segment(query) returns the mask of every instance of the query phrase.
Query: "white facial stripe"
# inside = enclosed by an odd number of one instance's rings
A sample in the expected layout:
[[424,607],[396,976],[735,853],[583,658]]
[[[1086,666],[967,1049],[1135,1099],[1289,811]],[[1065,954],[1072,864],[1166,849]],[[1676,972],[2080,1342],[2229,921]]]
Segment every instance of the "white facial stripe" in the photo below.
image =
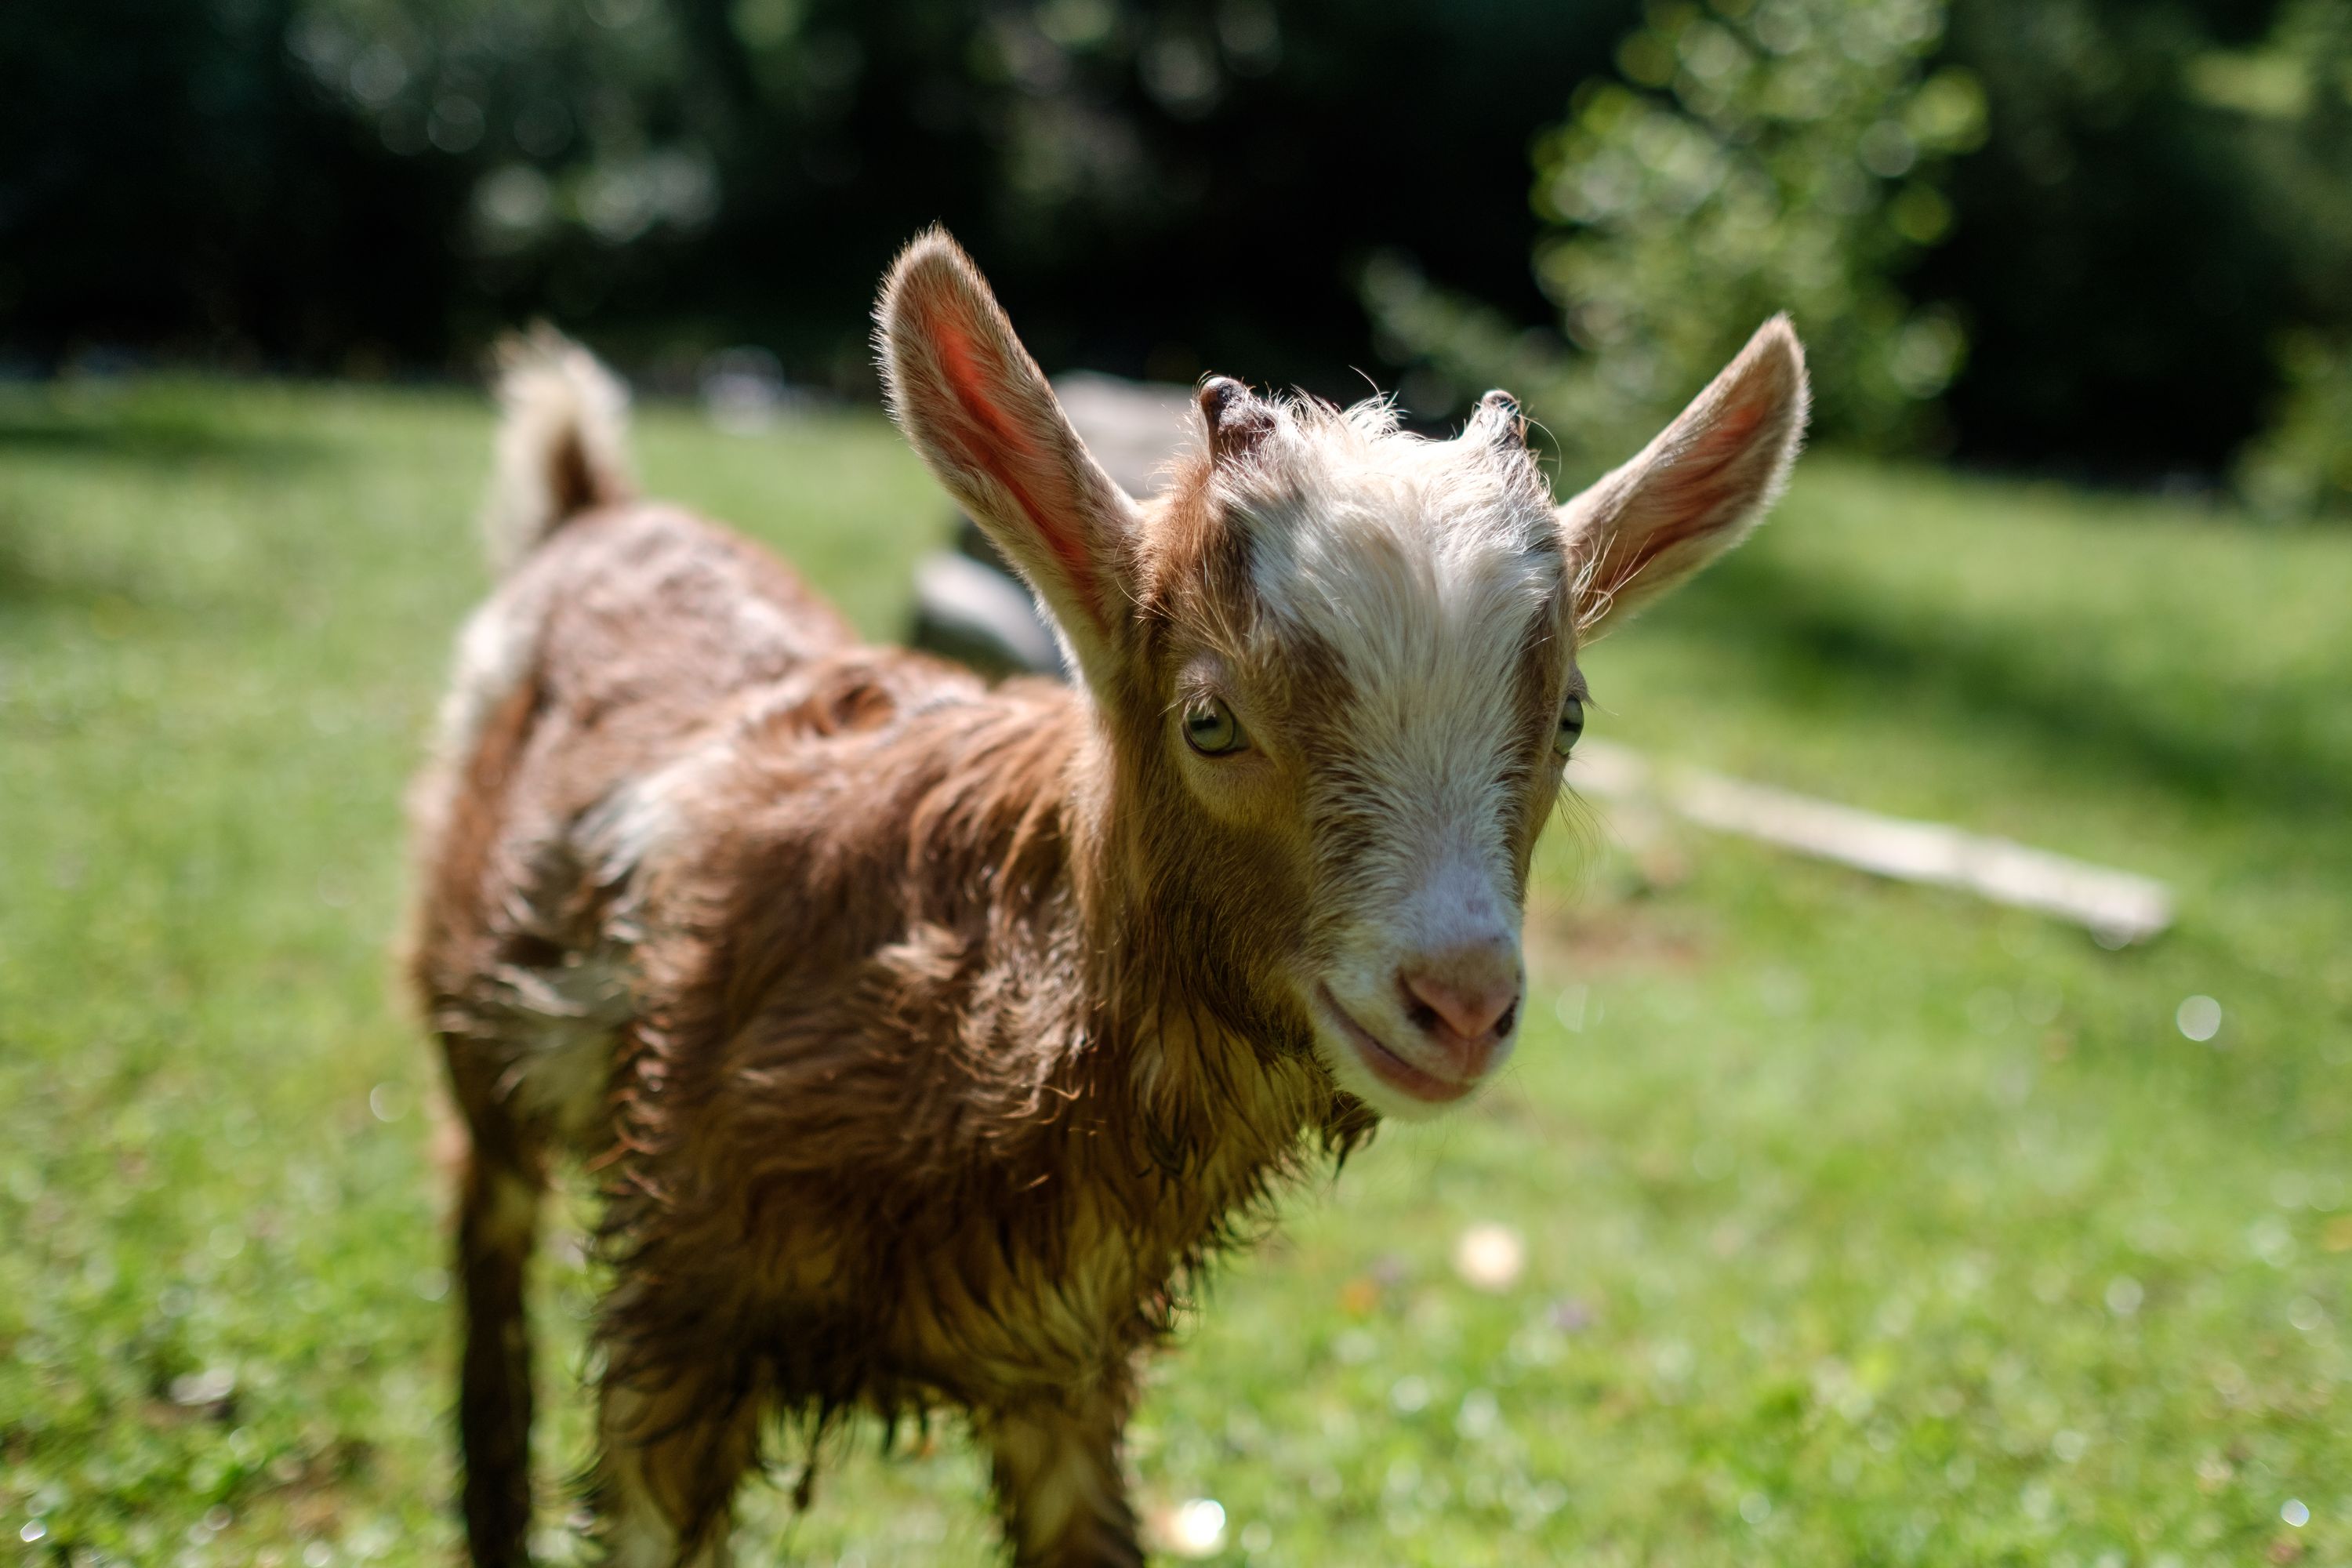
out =
[[1523,450],[1473,437],[1438,443],[1399,432],[1386,405],[1367,403],[1343,414],[1312,407],[1282,406],[1276,429],[1255,448],[1253,461],[1220,474],[1220,491],[1250,536],[1257,593],[1277,618],[1294,620],[1352,652],[1377,657],[1397,630],[1453,626],[1523,605],[1529,613],[1558,583],[1557,521],[1539,471]]
[[1361,830],[1319,837],[1336,855],[1318,972],[1298,978],[1317,1026],[1317,1048],[1340,1084],[1387,1115],[1425,1116],[1469,1091],[1463,1073],[1489,1073],[1510,1051],[1507,1037],[1468,1068],[1408,1002],[1403,977],[1417,965],[1481,952],[1516,963],[1518,932],[1514,837],[1527,816],[1514,779],[1534,746],[1521,686],[1526,641],[1564,591],[1558,525],[1547,485],[1526,452],[1482,426],[1457,441],[1437,444],[1398,433],[1387,409],[1374,404],[1342,414],[1286,405],[1249,460],[1219,472],[1220,500],[1248,534],[1255,589],[1276,642],[1303,634],[1330,652],[1345,689],[1314,698],[1337,710],[1312,715],[1325,751],[1311,758],[1315,812],[1326,826],[1349,816]]
[[1249,532],[1255,589],[1272,620],[1310,633],[1338,657],[1351,689],[1339,809],[1377,809],[1384,820],[1369,864],[1351,868],[1360,882],[1391,899],[1413,899],[1424,883],[1463,862],[1507,879],[1509,824],[1520,815],[1503,784],[1510,755],[1526,745],[1517,686],[1525,637],[1562,584],[1552,501],[1527,454],[1476,431],[1455,442],[1432,442],[1397,432],[1386,408],[1370,404],[1343,415],[1287,407],[1254,462],[1228,478],[1226,500]]

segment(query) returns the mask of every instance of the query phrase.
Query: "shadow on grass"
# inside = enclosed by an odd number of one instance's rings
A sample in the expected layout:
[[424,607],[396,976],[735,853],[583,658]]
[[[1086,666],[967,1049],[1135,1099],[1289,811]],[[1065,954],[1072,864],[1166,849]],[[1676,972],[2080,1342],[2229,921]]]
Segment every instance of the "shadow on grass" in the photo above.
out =
[[[34,461],[89,476],[84,484],[131,475],[151,483],[202,463],[276,479],[333,456],[326,444],[310,436],[229,416],[223,405],[237,405],[217,386],[167,380],[69,383],[0,390],[0,469]],[[138,584],[62,564],[59,552],[38,548],[38,530],[71,525],[71,516],[51,517],[22,500],[0,505],[0,614],[80,608],[139,597]]]
[[88,610],[103,603],[129,600],[131,596],[131,584],[58,571],[52,563],[42,562],[23,543],[24,520],[0,507],[0,623],[28,616],[65,611]]
[[2044,753],[2086,769],[2157,786],[2200,803],[2335,822],[2352,815],[2352,758],[2317,731],[2325,693],[2305,687],[2234,689],[2220,679],[2190,691],[2156,681],[2137,683],[2050,648],[1950,616],[1926,616],[1869,602],[1758,552],[1733,557],[1687,589],[1675,618],[1675,634],[1716,645],[1793,705],[1846,707],[1904,714],[1908,721],[1980,731],[1988,725],[2022,734]]
[[231,461],[262,469],[280,469],[306,463],[320,455],[320,444],[310,437],[228,422],[213,406],[218,396],[194,386],[165,383],[119,387],[64,385],[21,390],[0,395],[0,464],[17,455],[65,456],[113,463],[172,467],[202,460]]

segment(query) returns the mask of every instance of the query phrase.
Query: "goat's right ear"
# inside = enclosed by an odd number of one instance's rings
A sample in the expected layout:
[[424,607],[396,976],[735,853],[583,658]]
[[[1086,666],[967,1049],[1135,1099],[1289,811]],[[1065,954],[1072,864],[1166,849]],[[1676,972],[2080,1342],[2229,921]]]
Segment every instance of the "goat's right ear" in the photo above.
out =
[[1088,679],[1107,680],[1127,611],[1138,508],[1089,454],[973,263],[942,229],[920,235],[893,264],[877,310],[877,343],[889,408],[904,434],[950,493],[1026,579],[1047,606]]
[[1675,585],[1743,538],[1779,496],[1803,437],[1811,397],[1802,348],[1786,317],[1778,315],[1759,328],[1740,353],[1642,453],[1565,504],[1559,512],[1580,591],[1576,614],[1580,637],[1587,642]]

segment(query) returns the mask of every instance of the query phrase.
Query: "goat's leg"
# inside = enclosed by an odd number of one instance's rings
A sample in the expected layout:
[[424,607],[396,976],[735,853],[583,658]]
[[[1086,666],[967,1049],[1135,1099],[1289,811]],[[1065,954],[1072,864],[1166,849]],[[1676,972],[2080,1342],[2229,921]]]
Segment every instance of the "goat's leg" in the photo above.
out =
[[1144,1561],[1122,1465],[1123,1430],[1130,1401],[1122,1391],[1108,1391],[1080,1403],[1029,1405],[987,1416],[980,1422],[980,1435],[993,1451],[992,1477],[1006,1538],[1017,1568],[1139,1568]]
[[600,1447],[593,1500],[610,1568],[723,1568],[728,1562],[732,1499],[742,1474],[756,1462],[761,1401],[713,1368],[698,1374],[662,1378],[658,1369],[642,1369],[627,1384],[608,1380],[600,1394]]
[[530,1458],[533,1395],[525,1289],[544,1180],[537,1163],[507,1132],[469,1116],[470,1142],[461,1176],[455,1265],[466,1314],[458,1419],[464,1462],[463,1503],[470,1551],[477,1568],[520,1568],[527,1563],[527,1540],[532,1511]]

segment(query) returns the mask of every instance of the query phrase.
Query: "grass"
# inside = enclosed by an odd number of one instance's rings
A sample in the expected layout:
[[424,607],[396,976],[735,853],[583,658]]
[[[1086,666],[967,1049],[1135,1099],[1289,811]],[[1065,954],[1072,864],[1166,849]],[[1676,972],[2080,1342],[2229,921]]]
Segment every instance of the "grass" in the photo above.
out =
[[[2163,876],[2179,891],[2181,925],[2152,947],[2115,953],[2042,920],[1622,818],[1549,838],[1530,928],[1544,1005],[1507,1081],[1472,1111],[1432,1129],[1391,1131],[1333,1186],[1298,1194],[1276,1238],[1223,1271],[1189,1343],[1158,1368],[1135,1447],[1145,1498],[1223,1504],[1223,1561],[1256,1563],[2352,1563],[2352,538],[2260,531],[2200,510],[1813,458],[1771,527],[1701,585],[1590,654],[1595,734],[1884,810],[1944,818]],[[457,619],[482,587],[467,525],[486,456],[487,408],[455,395],[156,383],[9,393],[0,420],[0,1529],[35,1562],[324,1564],[449,1561],[451,1314],[430,1142],[431,1061],[394,1004],[385,953],[402,889],[399,803]],[[877,419],[825,416],[749,442],[660,409],[644,421],[649,483],[778,541],[875,634],[897,629],[909,561],[940,531],[941,501]],[[945,1433],[934,1451],[887,1462],[845,1451],[797,1522],[775,1493],[753,1496],[741,1537],[751,1562],[977,1563],[990,1542],[978,1464]],[[550,1555],[563,1556],[553,1478],[584,1452],[576,1329],[590,1297],[576,1249],[558,1247],[545,1274]],[[1525,1273],[1492,1292],[1456,1276],[1456,1238],[1486,1222],[1525,1239]],[[2223,1008],[2210,1044],[2175,1026],[2191,994]]]

